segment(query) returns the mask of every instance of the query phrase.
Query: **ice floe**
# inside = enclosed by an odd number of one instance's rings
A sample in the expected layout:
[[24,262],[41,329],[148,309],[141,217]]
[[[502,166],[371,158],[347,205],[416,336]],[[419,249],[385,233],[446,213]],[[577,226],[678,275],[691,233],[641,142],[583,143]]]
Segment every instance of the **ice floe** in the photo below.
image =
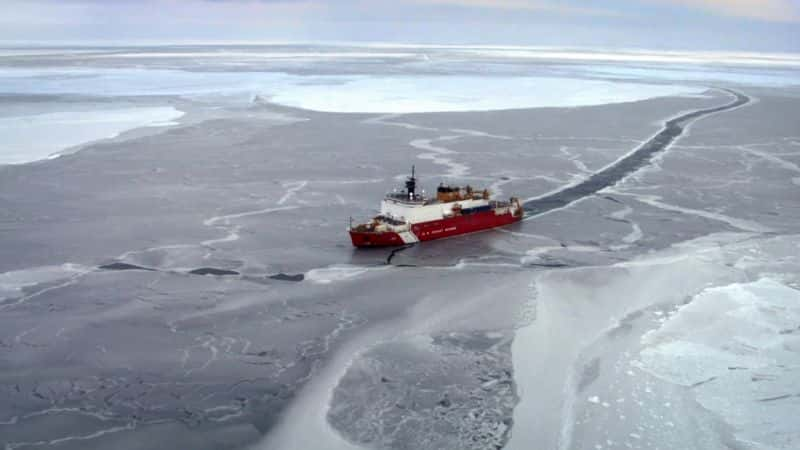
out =
[[306,83],[278,92],[271,100],[282,104],[320,111],[341,112],[402,113],[443,111],[477,111],[533,107],[594,105],[635,101],[655,97],[699,93],[702,89],[685,86],[626,83],[570,78],[540,77],[500,77],[488,79],[484,77],[460,75],[436,76],[419,75],[411,77],[373,76],[359,76],[344,80],[334,91],[325,85]]
[[[536,277],[530,305],[536,310],[536,321],[518,330],[512,348],[520,401],[515,410],[515,425],[507,448],[528,448],[535,444],[550,448],[573,448],[587,428],[576,421],[588,414],[600,421],[598,410],[619,408],[608,398],[621,398],[620,393],[604,385],[583,393],[575,380],[583,353],[594,355],[590,348],[602,349],[599,358],[612,358],[607,349],[626,341],[625,334],[607,333],[631,322],[624,317],[640,317],[641,334],[633,336],[622,357],[631,362],[615,370],[636,380],[645,376],[663,383],[646,382],[642,390],[649,398],[631,399],[640,408],[655,408],[653,401],[668,409],[679,401],[698,402],[702,408],[681,410],[688,422],[663,421],[679,448],[727,448],[720,444],[734,437],[756,448],[797,448],[800,435],[791,419],[800,405],[800,391],[796,388],[800,364],[800,291],[798,287],[798,236],[762,237],[754,233],[718,233],[689,241],[636,259],[606,267],[545,271]],[[699,446],[692,441],[693,423],[707,423],[725,430],[704,432],[703,437],[713,440]],[[664,428],[656,430],[620,428],[619,433],[633,432],[652,442]],[[650,398],[657,392],[672,392],[668,396],[657,400]],[[604,328],[605,319],[612,322],[611,328]]]
[[707,289],[697,295],[659,328],[642,338],[647,348],[641,352],[640,367],[669,382],[695,388],[696,397],[702,406],[723,417],[726,422],[734,426],[736,438],[753,444],[758,448],[788,449],[800,446],[800,432],[795,421],[800,405],[800,391],[797,384],[800,372],[800,291],[766,277],[752,282],[731,284]]
[[326,284],[334,282],[348,280],[359,276],[369,271],[370,269],[366,267],[347,265],[341,264],[343,265],[335,265],[323,268],[311,269],[305,275],[305,279],[312,282],[322,284]]
[[174,120],[182,116],[183,112],[168,106],[158,107],[137,107],[82,111],[68,111],[7,117],[0,117],[0,133],[3,137],[4,144],[0,150],[0,164],[18,164],[48,158],[65,149],[96,140],[112,138],[125,131],[136,128],[172,125]]
[[17,297],[22,294],[25,288],[32,287],[40,284],[51,283],[72,278],[86,273],[92,270],[92,268],[77,264],[66,263],[61,265],[45,266],[0,273],[0,301],[5,299]]
[[193,97],[237,95],[248,102],[255,94],[279,104],[313,110],[331,112],[403,113],[441,111],[477,111],[533,107],[594,105],[635,101],[664,96],[693,95],[706,91],[705,87],[596,80],[579,78],[538,76],[499,76],[487,78],[481,75],[421,75],[395,76],[378,74],[362,75],[299,75],[275,72],[199,72],[157,69],[63,68],[41,69],[0,69],[0,79],[6,91],[18,94],[66,94],[124,96],[180,95]]

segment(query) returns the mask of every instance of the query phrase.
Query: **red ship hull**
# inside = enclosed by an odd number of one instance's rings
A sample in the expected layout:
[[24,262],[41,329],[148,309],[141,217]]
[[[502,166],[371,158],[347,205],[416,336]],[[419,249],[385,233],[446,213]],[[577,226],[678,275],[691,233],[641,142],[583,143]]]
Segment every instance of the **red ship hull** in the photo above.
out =
[[521,211],[516,215],[510,212],[497,215],[494,211],[490,210],[471,214],[456,216],[439,220],[418,223],[411,226],[411,233],[381,232],[360,231],[350,230],[350,234],[353,245],[357,247],[375,247],[398,246],[413,243],[419,241],[427,241],[482,231],[510,224],[521,220],[523,216]]

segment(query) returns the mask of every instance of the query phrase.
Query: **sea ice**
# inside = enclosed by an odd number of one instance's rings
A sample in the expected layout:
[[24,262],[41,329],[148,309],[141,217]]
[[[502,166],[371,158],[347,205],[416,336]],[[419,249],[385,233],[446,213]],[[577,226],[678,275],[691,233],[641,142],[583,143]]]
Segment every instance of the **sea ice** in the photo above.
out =
[[793,419],[800,406],[797,390],[800,362],[798,351],[797,325],[800,321],[800,292],[770,278],[762,278],[754,282],[729,284],[704,290],[660,328],[646,335],[642,341],[649,346],[641,353],[641,367],[659,377],[673,383],[694,387],[698,401],[706,408],[722,417],[736,428],[735,435],[741,440],[776,449],[795,448],[800,444],[800,433]]
[[75,264],[66,263],[58,266],[45,266],[0,273],[0,300],[14,297],[20,294],[24,288],[34,286],[38,284],[53,282],[66,279],[88,272],[91,268]]
[[297,84],[288,89],[276,93],[271,99],[278,103],[308,109],[332,112],[404,113],[440,111],[476,111],[536,107],[576,106],[626,102],[656,97],[698,93],[706,89],[677,85],[657,85],[614,82],[573,78],[535,77],[497,77],[489,78],[478,76],[365,76],[353,77],[332,90],[329,86],[313,83]]
[[336,265],[328,267],[313,269],[307,272],[305,276],[306,280],[317,283],[325,284],[333,282],[347,280],[366,273],[369,269],[365,267],[361,267],[346,265]]
[[147,126],[161,126],[168,125],[184,114],[172,107],[163,106],[159,107],[140,107],[82,111],[68,111],[7,117],[0,117],[0,133],[3,137],[4,144],[0,149],[0,164],[19,164],[47,158],[62,150],[92,141],[114,137],[126,130]]
[[419,75],[393,76],[377,74],[365,75],[298,75],[274,72],[198,72],[156,69],[111,69],[105,68],[85,69],[50,68],[41,70],[21,69],[0,69],[0,81],[6,86],[3,90],[20,94],[66,94],[119,96],[130,95],[182,95],[198,98],[232,96],[248,101],[256,94],[279,104],[313,110],[331,112],[403,113],[441,111],[475,111],[538,107],[579,106],[636,101],[655,97],[699,94],[707,88],[681,85],[651,84],[587,79],[576,77],[517,76],[445,75]]

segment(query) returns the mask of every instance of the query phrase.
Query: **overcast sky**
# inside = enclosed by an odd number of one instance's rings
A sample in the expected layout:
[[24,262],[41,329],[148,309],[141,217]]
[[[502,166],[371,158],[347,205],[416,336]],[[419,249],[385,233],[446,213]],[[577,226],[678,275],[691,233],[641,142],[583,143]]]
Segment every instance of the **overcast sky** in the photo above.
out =
[[800,0],[466,0],[0,0],[0,39],[14,41],[86,41],[114,43],[129,41],[175,42],[200,41],[315,41],[330,42],[353,41],[420,43],[491,44],[717,50],[800,51]]

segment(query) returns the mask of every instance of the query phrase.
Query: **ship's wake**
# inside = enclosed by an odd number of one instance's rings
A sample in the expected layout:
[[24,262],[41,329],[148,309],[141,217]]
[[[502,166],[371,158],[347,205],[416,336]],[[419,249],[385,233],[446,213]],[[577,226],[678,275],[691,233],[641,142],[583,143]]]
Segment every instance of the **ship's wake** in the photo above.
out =
[[529,217],[540,215],[558,209],[563,208],[573,203],[593,195],[604,189],[612,186],[621,181],[626,177],[649,164],[653,157],[666,149],[674,142],[681,137],[691,124],[703,117],[741,107],[751,102],[751,98],[744,94],[730,89],[723,90],[735,97],[733,101],[721,106],[697,110],[685,113],[665,121],[664,126],[659,132],[631,152],[580,182],[541,196],[528,199],[522,204]]

